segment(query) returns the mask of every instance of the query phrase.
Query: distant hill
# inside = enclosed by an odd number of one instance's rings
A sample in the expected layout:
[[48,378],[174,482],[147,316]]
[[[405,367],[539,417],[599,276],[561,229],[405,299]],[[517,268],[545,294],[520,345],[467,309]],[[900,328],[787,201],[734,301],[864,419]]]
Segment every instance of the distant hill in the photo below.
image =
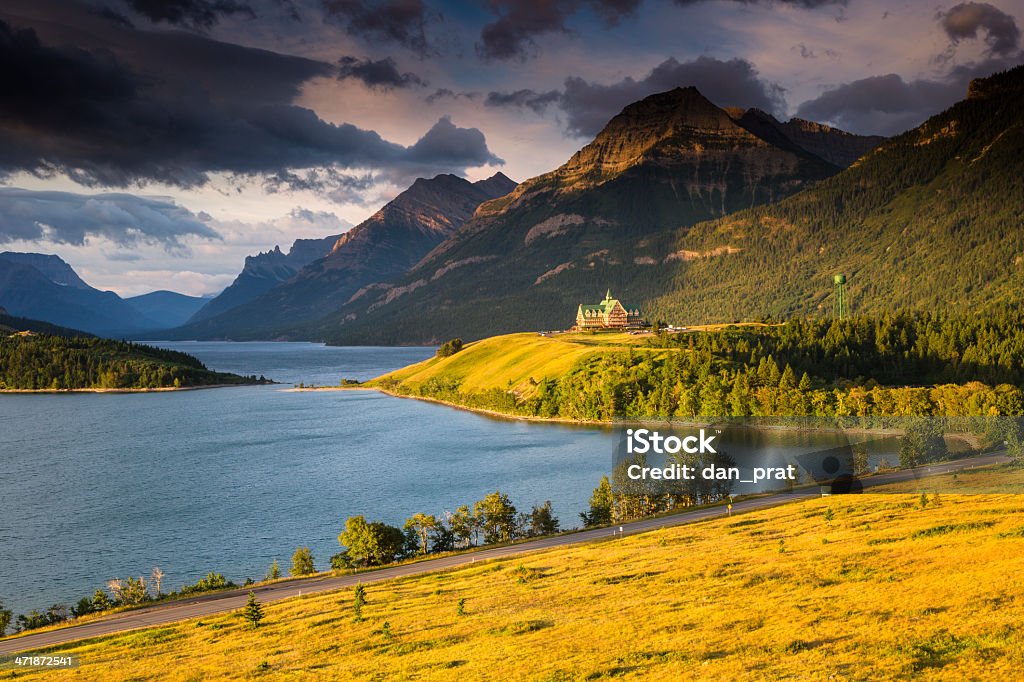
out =
[[[661,235],[756,205],[774,202],[839,173],[852,152],[828,160],[797,143],[796,123],[784,124],[745,112],[730,113],[714,105],[693,88],[677,88],[630,105],[608,123],[601,133],[560,168],[522,183],[508,196],[483,204],[465,226],[431,252],[408,273],[388,283],[373,286],[307,331],[308,336],[340,343],[395,343],[437,341],[456,336],[475,338],[517,330],[563,328],[570,324],[578,303],[599,298],[609,286],[631,306],[663,291],[667,284],[639,253]],[[861,138],[822,126],[805,134],[803,144],[829,148],[828,140],[842,138],[849,148],[870,149],[878,140]],[[643,290],[631,285],[635,278],[644,280]]]
[[[566,328],[578,303],[598,299],[608,286],[629,307],[639,307],[648,317],[682,325],[832,315],[833,275],[847,275],[847,296],[854,312],[875,315],[898,309],[969,315],[1019,307],[1024,286],[1024,182],[1024,130],[1019,121],[1024,105],[1024,66],[973,82],[965,99],[910,131],[881,143],[842,172],[804,183],[802,190],[777,201],[750,201],[753,205],[690,224],[684,218],[702,196],[729,197],[729,183],[705,186],[681,179],[654,182],[686,148],[702,178],[712,178],[709,146],[710,131],[731,132],[731,172],[745,177],[739,161],[747,159],[754,169],[781,169],[782,159],[809,161],[793,150],[799,135],[748,113],[730,120],[772,140],[738,146],[745,137],[728,126],[725,117],[680,96],[660,95],[621,120],[558,172],[525,182],[509,199],[485,204],[470,223],[381,295],[350,304],[329,318],[311,334],[342,344],[415,342],[460,337],[466,340],[514,330]],[[688,111],[703,111],[701,153],[677,134],[655,145],[626,144],[635,130],[662,130],[675,117],[667,103],[674,100]],[[643,231],[644,214],[661,205],[666,217]],[[677,199],[657,200],[670,187],[679,192]],[[641,168],[649,183],[628,181]],[[629,193],[614,190],[622,182],[633,188]]]
[[76,337],[90,338],[94,335],[78,330],[62,327],[45,322],[8,315],[4,309],[0,307],[0,334],[7,335],[26,332],[71,338]]
[[[214,317],[200,319],[201,315],[173,333],[173,338],[223,338],[240,339],[301,337],[304,333],[297,330],[373,290],[376,283],[386,281],[407,271],[435,247],[458,230],[483,202],[505,195],[516,187],[515,183],[499,172],[489,179],[473,183],[453,175],[440,175],[431,179],[420,179],[369,218],[337,239],[329,253],[290,275],[285,270],[275,270],[264,281],[283,276],[290,277],[249,302]],[[280,250],[261,256],[261,264],[267,268],[283,268]]]
[[161,328],[177,327],[189,320],[196,312],[210,301],[210,297],[199,297],[189,296],[171,291],[162,290],[124,299],[128,304],[138,312],[155,323]]
[[316,260],[329,254],[340,235],[334,235],[319,239],[296,239],[287,254],[281,251],[279,245],[269,251],[246,257],[243,269],[230,286],[203,306],[190,317],[170,326],[179,326],[187,322],[194,323],[218,316],[232,309],[250,302],[272,288],[296,275],[302,268]]

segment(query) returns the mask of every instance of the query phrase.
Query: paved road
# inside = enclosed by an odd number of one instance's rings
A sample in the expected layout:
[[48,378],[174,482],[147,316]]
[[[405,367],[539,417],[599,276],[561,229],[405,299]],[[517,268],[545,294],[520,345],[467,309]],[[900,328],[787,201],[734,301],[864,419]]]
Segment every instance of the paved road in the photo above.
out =
[[[603,528],[565,535],[549,537],[509,546],[499,547],[350,575],[319,577],[282,582],[253,588],[262,603],[351,587],[360,582],[367,584],[396,578],[418,575],[468,565],[475,562],[521,555],[546,549],[578,544],[619,534],[617,528]],[[0,641],[0,655],[29,651],[89,638],[241,609],[247,601],[248,589],[239,589],[123,612],[82,624]],[[866,488],[966,469],[1005,463],[1010,458],[1003,454],[993,454],[869,477],[864,482]],[[721,517],[726,513],[724,507],[712,507],[622,524],[623,534],[629,535]],[[734,504],[733,514],[747,512],[820,496],[817,487],[738,501]]]

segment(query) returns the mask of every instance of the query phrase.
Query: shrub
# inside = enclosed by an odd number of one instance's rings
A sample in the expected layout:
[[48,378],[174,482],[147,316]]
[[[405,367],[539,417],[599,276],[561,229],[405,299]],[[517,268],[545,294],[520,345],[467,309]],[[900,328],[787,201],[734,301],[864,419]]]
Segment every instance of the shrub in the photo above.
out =
[[355,622],[360,622],[363,620],[362,615],[362,607],[364,606],[366,599],[366,591],[364,586],[359,582],[354,589],[353,608]]
[[290,573],[293,576],[303,576],[315,573],[315,567],[313,555],[308,547],[298,547],[293,555]]
[[195,593],[206,592],[221,589],[231,588],[236,586],[233,582],[229,581],[220,573],[216,573],[211,571],[203,578],[192,585],[186,585],[181,590],[181,594],[185,595]]
[[463,342],[461,338],[456,338],[445,342],[439,347],[436,353],[437,356],[442,358],[449,357],[459,352],[463,349]]

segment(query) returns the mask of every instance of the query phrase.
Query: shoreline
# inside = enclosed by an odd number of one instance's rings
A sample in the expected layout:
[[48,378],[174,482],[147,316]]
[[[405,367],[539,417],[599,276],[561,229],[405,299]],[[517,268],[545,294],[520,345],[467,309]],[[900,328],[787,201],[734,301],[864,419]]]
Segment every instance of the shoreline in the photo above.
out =
[[[685,418],[691,421],[677,420],[669,422],[663,419],[647,418],[624,419],[620,421],[574,420],[566,418],[552,418],[510,414],[487,409],[467,406],[431,397],[401,394],[376,386],[334,386],[284,389],[288,392],[345,391],[361,390],[366,391],[374,391],[396,398],[416,400],[437,404],[501,420],[610,428],[632,425],[670,424],[674,426],[703,427],[715,425],[714,421]],[[778,424],[726,424],[732,428],[740,428],[758,431],[810,432],[827,431],[852,435],[866,435],[903,436],[904,430],[896,428],[868,428],[859,426],[847,428],[837,427],[820,427]],[[979,449],[981,445],[971,433],[947,432],[946,436],[967,442],[972,448]],[[782,420],[788,417],[779,416]]]
[[88,393],[97,394],[122,394],[145,393],[172,392],[190,391],[258,385],[260,384],[213,384],[209,385],[176,387],[142,388],[87,388],[65,389],[0,389],[0,395],[9,394],[20,394],[31,395]]
[[586,421],[563,418],[550,418],[510,414],[488,409],[471,407],[431,397],[400,394],[380,387],[372,386],[353,385],[353,386],[312,387],[284,389],[285,392],[291,392],[348,391],[360,390],[365,391],[373,391],[397,398],[415,400],[437,404],[500,419],[508,420],[587,426],[613,426],[616,422],[604,421]]

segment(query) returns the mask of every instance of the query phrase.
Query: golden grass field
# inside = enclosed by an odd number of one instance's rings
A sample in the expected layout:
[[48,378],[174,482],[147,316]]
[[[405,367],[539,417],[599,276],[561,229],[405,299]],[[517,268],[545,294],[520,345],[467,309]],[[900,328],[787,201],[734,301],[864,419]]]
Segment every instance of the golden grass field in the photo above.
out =
[[732,680],[1019,679],[1024,665],[1024,598],[1021,577],[1024,537],[1023,471],[1005,469],[965,471],[935,487],[1008,491],[989,495],[932,494],[923,508],[919,493],[822,498],[707,522],[369,586],[363,622],[352,622],[352,590],[265,605],[266,619],[258,630],[248,627],[236,613],[99,639],[58,649],[81,656],[81,668],[55,673],[19,674],[18,679],[129,680],[648,680]]
[[646,337],[620,333],[603,333],[597,334],[569,333],[545,336],[534,333],[518,333],[488,338],[467,344],[461,352],[446,358],[435,357],[390,373],[366,383],[368,387],[380,386],[388,380],[397,380],[407,387],[413,388],[432,378],[440,377],[459,379],[461,389],[467,391],[482,391],[494,388],[513,389],[522,397],[528,396],[533,388],[530,379],[557,378],[567,374],[577,362],[584,358],[634,347],[634,351],[661,354],[675,351],[663,349],[648,349],[641,347]]

